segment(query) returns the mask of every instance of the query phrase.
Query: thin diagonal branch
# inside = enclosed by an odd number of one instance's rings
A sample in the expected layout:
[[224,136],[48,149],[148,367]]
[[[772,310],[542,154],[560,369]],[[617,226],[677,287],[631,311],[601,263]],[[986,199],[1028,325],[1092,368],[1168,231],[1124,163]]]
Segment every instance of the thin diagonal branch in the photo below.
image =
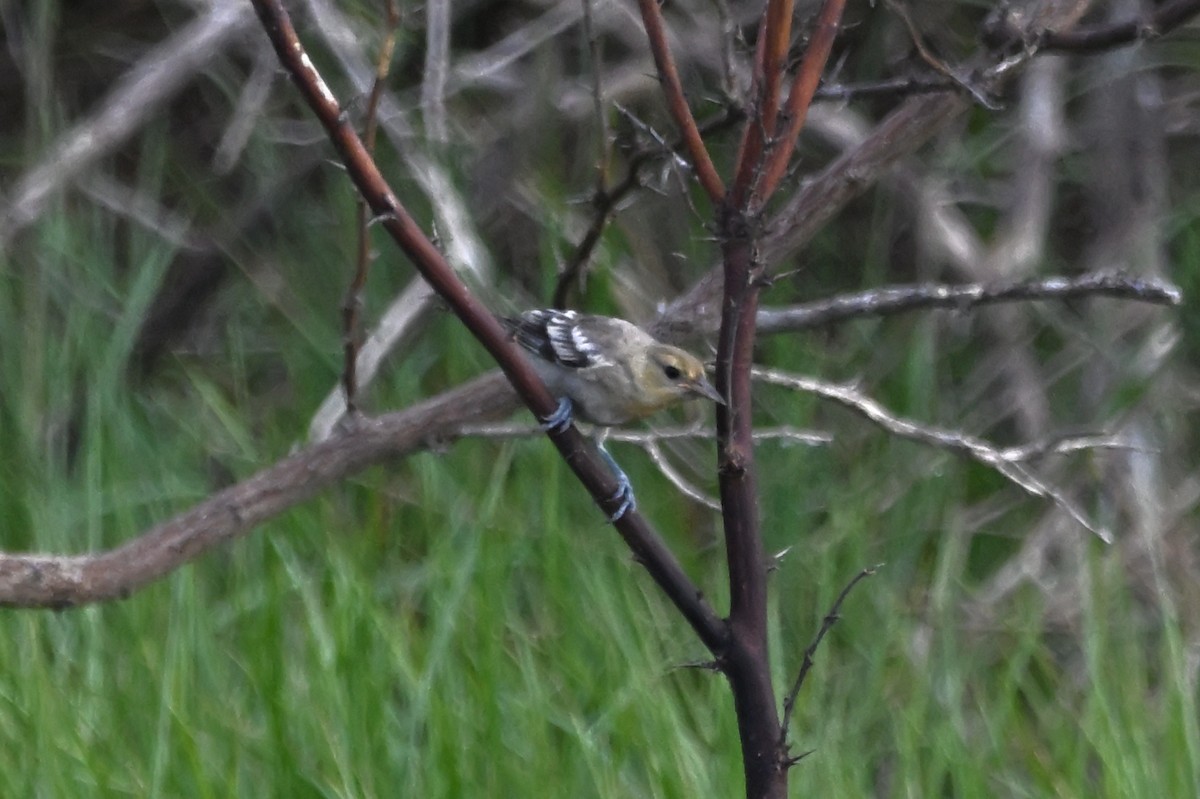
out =
[[724,185],[713,163],[701,136],[695,119],[687,102],[667,39],[663,16],[656,0],[639,0],[638,4],[669,110],[684,140],[684,148],[688,154],[701,185],[713,203],[719,203],[725,194]]
[[840,618],[841,606],[854,588],[867,577],[874,576],[883,564],[879,564],[873,567],[864,568],[845,586],[825,616],[821,626],[812,641],[803,653],[802,662],[794,682],[785,699],[781,722],[781,734],[780,747],[786,749],[787,744],[786,739],[793,714],[796,700],[805,680],[813,665],[815,653],[826,635]]
[[1021,462],[1030,456],[1025,448],[1000,449],[981,439],[959,432],[922,424],[894,415],[880,404],[850,386],[832,384],[822,381],[769,369],[754,369],[755,378],[772,384],[804,391],[832,401],[862,416],[895,436],[930,445],[969,457],[993,470],[1032,496],[1050,500],[1083,527],[1096,535],[1106,543],[1112,543],[1111,531],[1089,520],[1084,512],[1064,494],[1035,475]]
[[773,194],[786,172],[822,74],[833,45],[844,8],[844,0],[827,0],[822,8],[800,66],[793,81],[788,98],[786,115],[787,127],[779,136],[765,163],[758,190],[760,204],[764,204]]
[[733,187],[731,191],[731,204],[740,208],[753,193],[759,177],[764,154],[774,141],[784,63],[790,43],[792,18],[794,7],[791,0],[770,0],[765,11],[755,55],[754,81],[751,90],[754,105],[740,145]]
[[[355,271],[343,301],[342,310],[343,332],[343,356],[344,360],[342,381],[346,414],[353,415],[357,410],[358,379],[356,369],[360,352],[360,319],[362,304],[362,293],[369,275],[371,255],[371,239],[369,230],[370,212],[364,199],[359,197],[356,206],[357,249]],[[378,110],[393,56],[396,30],[401,22],[396,0],[385,0],[384,40],[376,61],[375,76],[368,98],[365,121],[364,145],[368,154],[374,158],[378,126]]]
[[1170,0],[1153,8],[1141,18],[1116,23],[1092,26],[1083,26],[1061,31],[1047,29],[1032,32],[1015,27],[1007,20],[1000,21],[985,33],[985,41],[994,45],[1010,39],[1025,43],[1032,49],[1042,51],[1077,52],[1097,52],[1164,36],[1200,14],[1200,0]]
[[992,304],[1046,300],[1062,301],[1092,297],[1108,297],[1177,307],[1182,301],[1182,291],[1176,286],[1163,280],[1136,277],[1117,272],[1098,272],[1071,277],[1054,276],[1035,280],[1008,281],[991,284],[922,284],[882,287],[790,307],[763,308],[759,312],[758,326],[761,335],[810,329],[866,317],[879,317],[934,308],[967,311]]
[[[681,138],[664,147],[656,140],[654,146],[641,147],[629,157],[624,177],[614,186],[594,195],[592,199],[592,219],[583,237],[575,247],[558,277],[552,297],[552,306],[556,308],[566,308],[569,289],[577,282],[581,273],[587,264],[609,221],[616,212],[621,201],[642,185],[642,172],[655,158],[672,156],[681,151],[684,145]],[[728,109],[699,125],[702,135],[724,129],[741,120],[743,115],[732,109]]]
[[721,508],[720,502],[706,494],[698,488],[692,485],[668,460],[658,443],[652,440],[647,440],[643,445],[644,450],[663,476],[667,478],[680,492],[694,501],[707,507],[711,510],[720,512]]

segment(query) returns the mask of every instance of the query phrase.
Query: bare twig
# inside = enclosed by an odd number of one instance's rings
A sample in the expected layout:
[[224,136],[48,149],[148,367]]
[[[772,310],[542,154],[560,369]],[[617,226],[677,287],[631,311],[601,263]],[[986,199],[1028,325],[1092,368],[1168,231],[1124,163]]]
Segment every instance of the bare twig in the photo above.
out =
[[[784,65],[791,38],[791,25],[794,7],[792,0],[768,0],[759,30],[755,55],[749,121],[744,130],[736,161],[734,182],[730,194],[730,204],[738,208],[758,207],[762,204],[755,199],[764,158],[770,148],[774,146]],[[759,194],[763,203],[769,195]]]
[[686,150],[702,187],[714,204],[720,202],[726,191],[703,141],[695,119],[687,102],[668,42],[661,10],[656,0],[637,0],[651,49],[662,84],[666,102],[683,138]]
[[786,308],[765,308],[759,311],[759,332],[767,334],[815,328],[860,318],[884,316],[934,308],[964,311],[998,303],[1052,300],[1062,301],[1092,297],[1105,297],[1172,306],[1182,302],[1182,292],[1177,286],[1162,280],[1135,277],[1117,272],[1100,272],[1073,277],[1053,277],[988,284],[924,284],[884,287]]
[[[369,274],[371,257],[371,238],[369,228],[371,214],[365,199],[359,197],[356,204],[356,226],[358,241],[355,271],[342,304],[343,338],[343,373],[342,382],[346,414],[355,414],[358,388],[356,369],[360,350],[359,335],[362,295]],[[377,58],[374,80],[368,98],[365,117],[364,146],[369,156],[374,157],[378,124],[378,110],[393,56],[396,30],[401,22],[396,0],[385,0],[384,40]]]
[[[813,665],[815,653],[825,636],[840,618],[840,608],[850,593],[861,581],[877,573],[883,563],[876,566],[862,569],[843,589],[825,616],[817,633],[803,654],[802,662],[795,680],[785,699],[781,723],[780,749],[787,751],[787,736],[794,710],[796,700],[806,678]],[[792,766],[804,755],[799,758],[788,758],[787,765]]]
[[844,6],[844,0],[827,0],[820,12],[803,58],[792,83],[787,101],[786,126],[774,148],[769,154],[757,189],[759,196],[759,207],[769,199],[776,189],[786,172],[837,33]]
[[[379,95],[378,123],[404,161],[411,175],[430,203],[438,226],[444,233],[443,244],[447,257],[456,270],[483,284],[492,270],[488,254],[475,231],[464,200],[442,165],[413,147],[404,146],[412,136],[404,110],[394,96],[385,92]],[[416,333],[433,308],[436,294],[424,280],[417,278],[412,281],[391,304],[359,349],[355,370],[356,394],[370,383],[384,358],[410,336]],[[377,63],[371,66],[362,55],[362,39],[336,7],[327,0],[306,0],[305,7],[316,23],[316,28],[359,93],[369,96],[376,85]],[[309,440],[319,441],[329,436],[346,413],[345,392],[339,384],[324,399],[309,426]]]
[[993,45],[1013,40],[1025,43],[1032,49],[1047,51],[1078,52],[1096,52],[1154,39],[1166,35],[1200,13],[1200,0],[1169,0],[1145,12],[1144,17],[1118,23],[1081,27],[1061,31],[1049,30],[1027,30],[1014,27],[1008,19],[1001,19],[986,33],[988,42]]
[[[566,308],[568,294],[572,285],[578,281],[580,274],[588,262],[608,222],[626,197],[636,189],[642,186],[642,171],[657,158],[666,157],[675,158],[683,146],[681,139],[667,145],[654,135],[650,135],[655,145],[640,148],[629,157],[625,175],[617,184],[592,199],[592,220],[580,242],[576,245],[557,279],[551,305],[556,308]],[[737,111],[730,109],[700,124],[700,131],[702,136],[724,129],[742,119],[742,115]]]
[[[712,432],[697,424],[681,427],[653,429],[643,431],[612,429],[607,433],[606,440],[633,444],[643,449],[662,473],[680,492],[699,503],[714,510],[720,510],[720,503],[691,484],[668,460],[660,445],[665,441],[689,439],[712,439]],[[775,441],[812,446],[827,444],[832,438],[828,434],[802,430],[789,426],[756,429],[753,437],[756,442]],[[543,432],[540,428],[517,424],[464,425],[458,432],[459,436],[501,439],[539,437]]]
[[939,73],[902,76],[861,83],[847,84],[826,83],[817,88],[815,95],[815,99],[848,101],[856,99],[864,99],[878,96],[897,97],[935,92],[942,92],[960,85],[943,74]]
[[999,110],[999,105],[988,96],[985,90],[975,85],[960,75],[958,71],[946,64],[929,50],[918,27],[906,7],[901,0],[886,0],[886,4],[904,23],[909,33],[909,37],[922,60],[936,72],[942,75],[953,85],[973,96],[981,105],[989,110]]
[[426,48],[423,78],[421,86],[421,105],[424,117],[426,135],[432,142],[445,143],[448,139],[445,102],[450,58],[450,29],[451,25],[450,0],[429,0],[425,3],[426,17]]
[[[709,439],[713,437],[712,431],[697,424],[683,426],[634,430],[614,428],[608,431],[605,441],[634,444],[638,446],[674,440]],[[541,428],[528,425],[508,423],[492,424],[473,424],[465,425],[455,431],[453,437],[473,437],[497,439],[531,438],[542,434]],[[807,446],[818,446],[828,444],[833,437],[826,433],[806,430],[787,425],[755,429],[754,436],[756,442],[776,441]]]
[[644,443],[643,448],[659,470],[680,492],[694,501],[717,512],[721,512],[721,503],[694,486],[669,462],[659,445],[651,440]]
[[[579,245],[557,279],[551,305],[556,308],[565,308],[570,287],[578,282],[582,285],[582,278],[591,253],[598,242],[610,216],[615,209],[616,200],[624,191],[615,196],[608,189],[608,174],[611,164],[612,151],[603,90],[602,69],[602,53],[599,38],[594,28],[592,9],[593,0],[581,0],[583,11],[583,33],[588,47],[592,102],[597,148],[595,168],[595,183],[592,197],[593,215],[592,222]],[[627,192],[634,184],[628,180],[622,185]],[[631,173],[636,180],[636,170]]]
[[[1060,491],[1047,484],[1027,469],[1022,463],[1034,450],[1023,448],[999,449],[980,439],[960,432],[920,424],[894,415],[880,404],[851,386],[839,385],[769,369],[754,369],[755,378],[773,384],[807,392],[835,402],[865,418],[894,435],[964,455],[992,469],[1032,496],[1049,499],[1084,528],[1095,534],[1106,543],[1112,543],[1111,533],[1105,528],[1090,521],[1081,509]],[[1119,446],[1119,442],[1109,441],[1110,446]]]
[[611,158],[611,148],[609,128],[605,108],[605,101],[603,83],[603,53],[599,37],[595,29],[592,10],[593,0],[581,0],[583,10],[582,25],[589,55],[589,69],[595,126],[594,134],[597,138],[595,189],[595,198],[601,198],[607,194],[607,175]]

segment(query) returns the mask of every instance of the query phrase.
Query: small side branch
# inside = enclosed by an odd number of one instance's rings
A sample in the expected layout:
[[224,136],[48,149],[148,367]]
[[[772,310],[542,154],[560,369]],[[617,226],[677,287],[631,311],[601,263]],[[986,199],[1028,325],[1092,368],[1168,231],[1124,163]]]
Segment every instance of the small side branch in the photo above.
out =
[[[652,146],[641,147],[629,157],[624,177],[617,183],[606,190],[596,193],[592,199],[592,219],[585,234],[573,251],[557,279],[552,299],[552,308],[567,308],[568,294],[572,286],[578,281],[602,235],[606,226],[617,210],[622,201],[632,192],[642,186],[642,171],[658,158],[671,157],[683,150],[685,142],[681,139],[665,146],[657,140]],[[700,124],[699,128],[701,137],[727,128],[743,118],[742,113],[735,109],[729,109]]]
[[[356,215],[358,242],[355,272],[342,304],[344,366],[342,380],[346,413],[352,416],[356,413],[358,384],[357,369],[360,347],[362,293],[369,275],[371,256],[371,241],[369,229],[371,213],[366,201],[360,195],[356,204]],[[367,102],[364,137],[364,145],[368,154],[374,156],[378,127],[378,112],[394,51],[395,33],[400,23],[400,16],[395,0],[385,0],[385,23],[384,40],[377,59],[375,75]]]
[[758,330],[765,334],[809,329],[865,317],[877,317],[933,308],[942,308],[963,311],[997,303],[1049,300],[1061,301],[1091,297],[1107,297],[1177,307],[1182,301],[1182,292],[1177,286],[1162,280],[1135,277],[1119,272],[1097,272],[1074,277],[1055,276],[1038,280],[983,284],[919,284],[884,287],[785,308],[768,308],[759,311]]
[[[804,391],[835,402],[867,419],[895,436],[930,445],[966,456],[990,468],[1032,496],[1050,500],[1083,527],[1096,535],[1106,543],[1112,543],[1111,533],[1105,528],[1090,521],[1082,510],[1062,492],[1046,483],[1028,469],[1024,462],[1049,450],[1074,451],[1080,448],[1074,439],[1061,440],[1052,445],[999,449],[981,439],[958,432],[920,424],[894,415],[877,402],[851,387],[831,384],[821,381],[768,369],[754,369],[754,377],[772,384]],[[1102,444],[1114,448],[1128,446],[1117,440],[1103,439]],[[1087,437],[1087,442],[1096,443],[1095,437]]]
[[[781,722],[781,738],[779,744],[780,751],[786,752],[788,748],[786,740],[797,697],[813,665],[816,651],[828,632],[840,618],[841,607],[852,590],[865,579],[876,574],[883,564],[862,569],[843,589],[824,618],[822,625],[814,638],[803,654],[802,662],[795,680],[785,699]],[[806,755],[795,758],[787,758],[784,764],[789,768]]]
[[701,185],[713,203],[719,203],[725,194],[725,187],[711,159],[685,96],[675,63],[668,44],[663,15],[656,0],[639,0],[639,7],[669,110],[678,127],[684,141],[684,148],[688,153]]
[[788,97],[785,117],[786,125],[777,144],[768,157],[759,186],[761,201],[765,203],[775,191],[786,172],[808,112],[833,45],[844,8],[844,0],[827,0],[823,6],[802,61],[793,81]]
[[[712,439],[712,432],[699,425],[647,430],[610,430],[606,437],[606,442],[618,441],[637,445],[647,454],[663,476],[683,494],[696,502],[713,510],[721,510],[720,503],[692,484],[668,459],[661,446],[662,442],[689,439]],[[753,437],[755,442],[778,441],[794,445],[817,446],[827,444],[833,439],[827,434],[799,429],[788,426],[755,429]],[[465,426],[458,435],[497,439],[534,438],[542,434],[541,428],[525,425],[504,423],[500,424]]]
[[1014,40],[1022,43],[1032,50],[1082,53],[1103,51],[1163,36],[1179,27],[1200,13],[1200,0],[1168,0],[1140,18],[1112,24],[1076,27],[1065,31],[1044,30],[1036,31],[1021,30],[1006,19],[998,22],[985,32],[986,41],[993,45]]
[[745,128],[739,149],[731,200],[734,206],[743,207],[751,195],[760,176],[763,158],[775,139],[776,126],[780,103],[780,91],[785,60],[790,43],[791,24],[794,7],[790,0],[769,0],[759,31],[755,55],[751,96],[752,107],[749,124]]

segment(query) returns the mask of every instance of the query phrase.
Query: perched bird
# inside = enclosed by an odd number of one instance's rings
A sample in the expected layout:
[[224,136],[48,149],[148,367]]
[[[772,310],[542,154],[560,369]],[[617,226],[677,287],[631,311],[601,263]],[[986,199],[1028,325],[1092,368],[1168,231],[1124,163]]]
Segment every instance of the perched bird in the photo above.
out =
[[[724,405],[721,395],[705,377],[702,361],[684,350],[658,341],[635,325],[617,318],[538,308],[502,321],[517,343],[532,356],[531,363],[551,393],[560,398],[558,411],[542,421],[547,430],[564,429],[573,417],[603,427],[620,425],[639,420],[688,399],[703,397]],[[622,505],[609,521],[615,521],[636,505],[628,478],[602,446],[602,438],[596,442],[618,478]]]

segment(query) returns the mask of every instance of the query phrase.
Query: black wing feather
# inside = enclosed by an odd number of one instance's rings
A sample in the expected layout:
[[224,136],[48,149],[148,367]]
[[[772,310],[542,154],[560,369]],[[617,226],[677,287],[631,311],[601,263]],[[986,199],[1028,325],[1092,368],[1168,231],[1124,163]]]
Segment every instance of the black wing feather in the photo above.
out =
[[521,347],[547,361],[571,368],[587,368],[605,362],[599,350],[591,340],[582,330],[580,324],[584,317],[575,311],[563,311],[540,309],[525,312],[518,317],[503,319],[504,324]]

